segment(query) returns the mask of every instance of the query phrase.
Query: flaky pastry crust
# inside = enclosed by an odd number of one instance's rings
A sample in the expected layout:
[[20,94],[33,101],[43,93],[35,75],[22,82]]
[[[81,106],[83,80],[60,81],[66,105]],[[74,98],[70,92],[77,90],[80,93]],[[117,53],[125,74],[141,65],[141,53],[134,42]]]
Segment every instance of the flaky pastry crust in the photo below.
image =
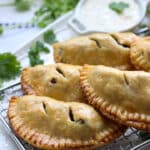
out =
[[26,96],[22,97],[12,97],[9,104],[8,115],[9,121],[12,128],[17,135],[30,144],[38,148],[46,150],[77,150],[75,149],[82,150],[89,150],[97,147],[102,146],[110,142],[120,135],[125,131],[125,127],[116,124],[111,121],[106,119],[97,112],[90,106],[86,104],[81,103],[69,102],[65,102],[57,101],[51,98],[34,96]]
[[89,103],[109,118],[118,122],[119,123],[139,129],[144,130],[150,130],[150,74],[146,72],[140,71],[121,71],[110,67],[100,66],[93,66],[85,65],[81,71],[80,82],[81,80],[81,86],[83,90],[83,91],[87,98]]
[[23,90],[25,94],[32,95],[45,96],[54,98],[59,100],[66,101],[77,101],[86,103],[87,102],[82,93],[80,86],[80,71],[79,71],[81,67],[80,66],[76,66],[65,64],[57,63],[59,64],[44,65],[40,65],[38,66],[25,68],[22,72],[21,80],[22,90]]
[[87,36],[83,36],[75,38],[62,42],[57,43],[53,45],[54,51],[54,56],[55,60],[57,63],[59,62],[77,65],[82,65],[86,64],[95,65],[103,65],[115,67],[124,70],[126,69],[129,70],[133,67],[130,61],[130,46],[133,41],[138,37],[132,33],[114,33],[110,34],[96,33],[97,34],[92,34]]
[[135,67],[136,68],[140,70],[150,71],[150,37],[148,37],[144,38],[138,39],[134,42],[133,43],[131,47],[130,53],[131,61]]

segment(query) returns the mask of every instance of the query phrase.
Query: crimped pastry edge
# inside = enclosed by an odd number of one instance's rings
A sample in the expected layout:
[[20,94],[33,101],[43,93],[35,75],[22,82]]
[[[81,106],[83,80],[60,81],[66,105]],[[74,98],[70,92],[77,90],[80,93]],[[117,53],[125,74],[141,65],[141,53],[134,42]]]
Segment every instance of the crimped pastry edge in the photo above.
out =
[[148,63],[144,60],[142,56],[141,57],[142,50],[140,49],[136,50],[138,49],[135,49],[134,44],[133,44],[130,50],[130,58],[131,62],[134,66],[136,69],[141,70],[150,71],[150,66],[148,66]]
[[[55,43],[54,45],[53,43],[53,50],[54,48],[53,56],[56,63],[63,63],[63,61],[61,61],[61,58],[58,53],[58,48],[57,47],[59,46],[56,46],[60,44],[59,43]],[[61,51],[63,51],[62,48]]]
[[101,136],[101,141],[99,138],[99,141],[93,140],[93,139],[89,141],[84,141],[84,143],[81,141],[75,141],[71,139],[61,139],[51,138],[46,135],[39,133],[36,132],[31,129],[24,124],[20,122],[19,117],[15,117],[18,115],[15,112],[15,108],[17,105],[17,101],[20,100],[16,97],[12,97],[9,104],[8,113],[7,113],[10,125],[16,135],[35,147],[42,149],[49,150],[77,150],[75,149],[82,150],[90,150],[94,148],[101,147],[111,142],[124,133],[126,129],[124,126],[119,126],[118,124],[118,128],[116,127],[112,127],[115,129],[109,128],[106,130],[105,130],[95,137],[100,136]]
[[130,113],[122,108],[120,107],[116,107],[115,105],[111,104],[108,102],[102,99],[95,93],[93,88],[90,85],[87,78],[88,70],[91,70],[89,69],[93,67],[89,65],[84,65],[80,72],[81,72],[80,77],[80,82],[81,88],[87,99],[89,104],[90,104],[93,106],[104,115],[110,119],[117,122],[118,123],[131,127],[133,127],[141,130],[145,130],[149,131],[150,129],[150,116],[148,116],[144,114],[134,113]]
[[21,87],[24,93],[28,95],[37,95],[36,91],[27,83],[26,78],[25,78],[28,71],[28,68],[24,68],[22,71],[21,80]]

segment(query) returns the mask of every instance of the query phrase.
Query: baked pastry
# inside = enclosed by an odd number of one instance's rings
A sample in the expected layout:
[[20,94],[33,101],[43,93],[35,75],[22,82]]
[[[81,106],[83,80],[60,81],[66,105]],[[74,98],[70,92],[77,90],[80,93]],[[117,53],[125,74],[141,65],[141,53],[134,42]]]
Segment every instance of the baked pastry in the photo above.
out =
[[137,39],[140,39],[140,37],[139,37],[134,34],[130,32],[126,32],[122,33],[112,33],[110,34],[116,41],[117,42],[125,47],[131,47],[132,43]]
[[89,103],[103,113],[107,117],[116,121],[119,123],[139,129],[144,130],[150,130],[150,73],[149,73],[142,71],[120,71],[120,70],[109,67],[103,66],[93,66],[85,65],[81,71],[81,85],[85,94],[87,97]]
[[90,106],[82,103],[70,102],[65,102],[57,101],[51,98],[34,96],[30,96],[18,97],[13,97],[10,101],[8,112],[8,116],[10,124],[15,133],[24,140],[30,144],[40,149],[49,150],[83,150],[95,148],[99,146],[102,146],[110,142],[120,135],[124,132],[125,128],[112,122],[108,120],[103,117]]
[[68,40],[64,42],[60,42],[53,45],[54,51],[54,56],[55,60],[57,63],[59,62],[77,65],[89,64],[94,65],[104,65],[109,66],[116,67],[120,69],[131,69],[132,67],[131,63],[130,62],[130,48],[129,50],[131,43],[138,37],[132,33],[116,33],[110,34],[96,33],[98,34],[94,34],[86,36],[79,37]]
[[130,55],[131,57],[131,61],[136,68],[139,69],[147,71],[150,71],[150,37],[148,37],[144,38],[138,39],[134,42],[133,43],[131,47]]
[[35,95],[52,97],[59,100],[68,101],[77,101],[84,102],[86,101],[84,97],[80,88],[80,74],[79,69],[81,68],[80,66],[76,66],[64,64],[52,64],[50,65],[41,65],[33,67],[26,68],[23,70],[21,80],[22,88],[25,93],[26,94],[31,95]]

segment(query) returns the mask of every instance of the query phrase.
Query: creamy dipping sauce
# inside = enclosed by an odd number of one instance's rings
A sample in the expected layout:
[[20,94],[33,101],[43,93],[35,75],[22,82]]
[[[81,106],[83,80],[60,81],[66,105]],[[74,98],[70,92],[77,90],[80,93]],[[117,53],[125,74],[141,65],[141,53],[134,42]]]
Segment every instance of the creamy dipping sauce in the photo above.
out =
[[[136,0],[86,0],[86,1],[82,7],[81,10],[79,17],[79,21],[85,25],[88,30],[100,31],[105,32],[111,32],[120,31],[128,29],[132,27],[139,21],[140,17],[140,10],[139,5],[134,1]],[[123,13],[122,14],[118,14],[118,13],[109,8],[109,4],[113,2],[124,2],[129,4],[129,8],[124,9]]]

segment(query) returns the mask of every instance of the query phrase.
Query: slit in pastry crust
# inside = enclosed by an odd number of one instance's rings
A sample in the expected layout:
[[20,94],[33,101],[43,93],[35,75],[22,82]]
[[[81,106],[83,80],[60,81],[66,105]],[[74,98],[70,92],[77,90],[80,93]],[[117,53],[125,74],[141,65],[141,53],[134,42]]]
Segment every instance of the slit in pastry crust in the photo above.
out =
[[76,66],[64,64],[52,64],[50,65],[41,65],[33,67],[25,68],[22,73],[21,79],[22,89],[23,90],[25,94],[31,95],[46,96],[51,97],[64,101],[77,101],[86,103],[87,102],[82,93],[82,91],[80,87],[80,71],[79,71],[81,67],[80,66]]
[[8,115],[9,121],[12,128],[17,135],[30,144],[40,149],[47,150],[88,150],[103,146],[109,143],[121,135],[125,131],[126,127],[117,124],[105,118],[96,111],[95,109],[88,105],[82,103],[66,102],[62,102],[51,98],[34,96],[25,96],[21,97],[12,97],[9,104]]
[[150,74],[146,72],[140,71],[121,71],[110,67],[100,66],[95,66],[85,65],[81,70],[80,80],[82,89],[87,98],[89,103],[101,112],[107,117],[116,121],[119,123],[139,129],[144,130],[150,130]]
[[133,69],[133,67],[130,61],[130,47],[133,42],[138,38],[135,34],[131,33],[114,33],[108,34],[100,33],[96,33],[90,35],[73,38],[69,40],[62,42],[56,43],[53,45],[55,62],[56,60],[57,64],[58,62],[76,65],[82,65],[86,64],[93,65],[102,65],[109,66],[121,69],[122,70],[129,70]]

